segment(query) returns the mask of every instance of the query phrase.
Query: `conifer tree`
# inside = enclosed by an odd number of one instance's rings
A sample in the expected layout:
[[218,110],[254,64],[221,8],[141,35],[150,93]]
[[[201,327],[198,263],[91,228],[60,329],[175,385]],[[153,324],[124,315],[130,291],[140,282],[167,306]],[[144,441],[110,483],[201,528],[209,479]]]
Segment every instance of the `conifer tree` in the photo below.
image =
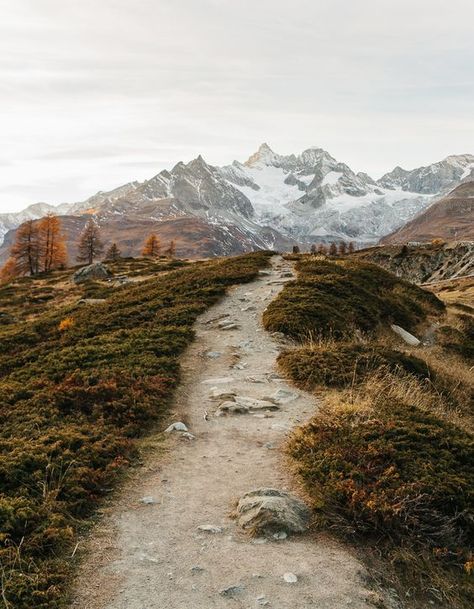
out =
[[326,245],[322,243],[320,243],[318,247],[318,253],[323,255],[327,255],[328,253],[328,249]]
[[142,252],[142,257],[147,257],[154,258],[159,256],[161,248],[160,238],[155,234],[150,234],[145,243]]
[[166,251],[166,255],[171,258],[172,258],[175,256],[176,252],[176,248],[175,241],[173,240],[171,240],[169,246]]
[[317,248],[316,244],[312,244],[310,249],[310,253],[314,255],[315,254],[317,253]]
[[329,255],[332,256],[336,256],[338,251],[338,250],[337,246],[335,242],[333,242],[330,244],[329,251]]
[[354,253],[355,249],[355,245],[353,241],[349,242],[348,251],[350,254]]
[[61,233],[61,222],[59,218],[53,214],[49,214],[41,219],[38,224],[39,236],[40,260],[42,270],[47,272],[53,269],[66,266],[67,262],[67,252],[63,235]]
[[78,244],[78,249],[77,262],[87,262],[87,264],[92,264],[95,258],[101,254],[102,254],[104,248],[100,238],[100,231],[99,227],[92,217],[87,222],[80,236]]
[[29,274],[33,276],[39,272],[40,264],[40,244],[38,224],[32,220],[28,220],[17,228],[15,242],[11,250],[10,255],[14,260],[18,274],[23,275]]
[[114,261],[114,262],[121,258],[121,252],[118,247],[116,243],[115,242],[111,244],[111,245],[107,251],[106,256],[106,260]]
[[347,251],[347,247],[346,243],[342,241],[343,242],[340,242],[338,250],[340,255],[346,255]]

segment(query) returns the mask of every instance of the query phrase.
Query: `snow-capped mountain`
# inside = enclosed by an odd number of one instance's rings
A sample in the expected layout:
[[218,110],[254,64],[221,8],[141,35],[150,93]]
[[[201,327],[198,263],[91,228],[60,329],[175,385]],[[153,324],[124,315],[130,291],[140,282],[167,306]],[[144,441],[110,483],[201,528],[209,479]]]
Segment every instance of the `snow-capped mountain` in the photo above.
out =
[[267,144],[263,144],[245,163],[237,161],[223,167],[211,166],[200,156],[188,163],[180,162],[169,171],[165,170],[145,182],[131,182],[108,192],[100,192],[83,202],[62,205],[56,208],[44,203],[31,206],[18,214],[0,214],[0,237],[27,219],[40,217],[49,212],[76,217],[93,212],[101,223],[144,223],[149,231],[150,222],[157,224],[185,218],[195,218],[203,225],[224,227],[228,234],[239,235],[239,247],[243,242],[260,247],[274,247],[279,243],[295,241],[303,243],[337,240],[351,240],[364,244],[373,243],[402,226],[430,204],[460,183],[474,178],[474,155],[450,156],[440,162],[410,171],[398,167],[378,180],[374,180],[366,173],[356,173],[321,148],[310,148],[297,155],[278,155]]

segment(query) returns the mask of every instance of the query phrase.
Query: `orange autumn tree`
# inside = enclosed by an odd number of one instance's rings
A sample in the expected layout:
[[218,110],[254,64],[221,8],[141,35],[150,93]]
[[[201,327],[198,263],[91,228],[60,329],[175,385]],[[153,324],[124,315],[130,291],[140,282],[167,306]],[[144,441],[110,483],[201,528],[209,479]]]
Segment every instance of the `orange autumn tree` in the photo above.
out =
[[38,273],[40,269],[40,240],[38,223],[32,220],[28,220],[19,227],[16,232],[15,242],[11,248],[10,256],[14,259],[17,271],[19,275],[34,275]]
[[147,239],[144,245],[142,252],[142,257],[152,257],[150,258],[158,257],[160,253],[161,245],[159,237],[155,234],[151,234]]
[[87,222],[79,238],[78,247],[78,254],[76,258],[78,262],[85,262],[90,265],[95,260],[93,259],[103,253],[104,247],[100,237],[100,230],[98,225],[92,217]]
[[49,214],[39,221],[39,226],[40,260],[43,271],[48,272],[54,269],[66,266],[67,262],[67,252],[64,238],[61,232],[61,222],[59,218],[53,214]]
[[18,274],[18,272],[15,259],[11,256],[0,270],[0,284],[7,283],[13,280]]

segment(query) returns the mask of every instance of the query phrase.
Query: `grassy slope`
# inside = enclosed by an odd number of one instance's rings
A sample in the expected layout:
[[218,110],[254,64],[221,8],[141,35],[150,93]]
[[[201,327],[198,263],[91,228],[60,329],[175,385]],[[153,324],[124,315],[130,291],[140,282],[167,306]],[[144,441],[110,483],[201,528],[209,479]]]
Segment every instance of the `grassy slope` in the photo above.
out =
[[[299,386],[311,390],[325,390],[326,404],[311,421],[293,434],[288,446],[289,453],[312,501],[318,522],[341,535],[355,538],[365,549],[363,555],[384,584],[397,589],[405,606],[421,607],[428,601],[443,607],[468,607],[473,600],[472,557],[474,486],[474,447],[472,433],[472,381],[469,387],[468,369],[459,360],[453,363],[464,373],[455,378],[445,374],[438,362],[446,354],[438,348],[426,364],[423,351],[403,353],[378,341],[386,324],[393,321],[416,332],[418,325],[425,326],[428,315],[443,312],[443,307],[432,295],[401,281],[375,266],[354,261],[321,262],[308,259],[298,262],[298,280],[288,285],[267,310],[264,321],[268,329],[282,331],[301,342],[301,346],[282,354],[278,362],[287,375]],[[320,341],[305,342],[306,337],[322,337]],[[386,562],[380,567],[378,552]]]
[[[268,261],[268,254],[261,253],[195,264],[169,272],[169,265],[156,265],[145,264],[145,274],[159,273],[146,281],[113,289],[102,283],[76,287],[66,284],[64,273],[39,280],[26,279],[0,289],[0,310],[4,313],[0,333],[0,413],[2,424],[0,431],[0,553],[3,602],[6,607],[48,609],[61,606],[71,565],[68,559],[74,546],[78,528],[92,513],[103,495],[134,456],[134,439],[155,420],[165,413],[179,379],[179,356],[193,338],[193,324],[199,314],[218,300],[230,285],[250,281]],[[77,299],[84,296],[107,297],[106,304],[77,306]],[[132,262],[126,270],[134,271]]]

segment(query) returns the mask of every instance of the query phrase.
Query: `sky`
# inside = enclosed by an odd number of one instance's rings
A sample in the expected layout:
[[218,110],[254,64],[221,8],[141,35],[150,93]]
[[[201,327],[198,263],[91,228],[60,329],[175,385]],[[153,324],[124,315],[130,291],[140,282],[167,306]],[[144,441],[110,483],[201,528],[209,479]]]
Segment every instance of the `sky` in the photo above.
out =
[[144,180],[182,160],[187,162],[201,153],[210,164],[223,165],[235,159],[243,161],[264,141],[281,154],[297,153],[311,146],[322,147],[356,171],[365,171],[376,178],[398,165],[409,169],[439,160],[450,154],[474,153],[474,2],[470,0],[213,0],[0,0],[0,212],[16,211],[40,200],[54,204],[79,200],[135,179]]

